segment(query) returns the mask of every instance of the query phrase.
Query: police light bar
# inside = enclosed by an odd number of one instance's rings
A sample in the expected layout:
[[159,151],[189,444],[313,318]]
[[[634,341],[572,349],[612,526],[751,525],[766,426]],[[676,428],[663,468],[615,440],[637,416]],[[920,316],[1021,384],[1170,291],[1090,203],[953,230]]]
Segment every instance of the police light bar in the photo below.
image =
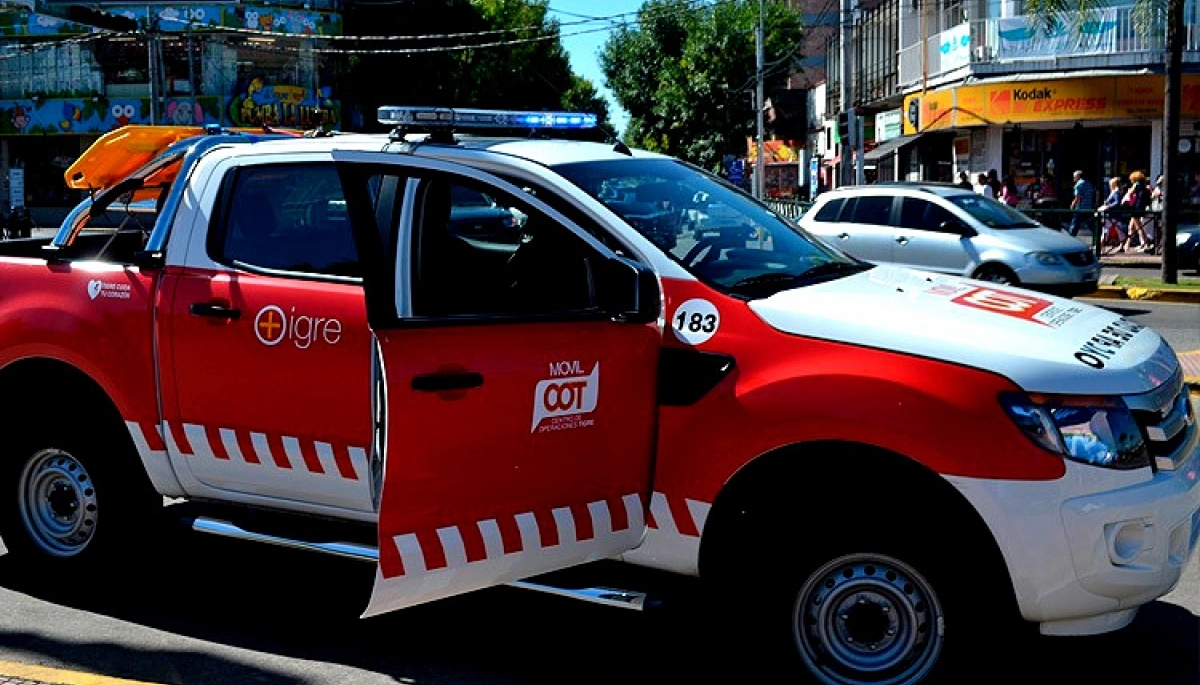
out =
[[382,106],[377,109],[377,121],[382,124],[408,128],[447,129],[487,128],[556,129],[584,129],[597,127],[597,115],[588,113],[548,112],[423,107]]

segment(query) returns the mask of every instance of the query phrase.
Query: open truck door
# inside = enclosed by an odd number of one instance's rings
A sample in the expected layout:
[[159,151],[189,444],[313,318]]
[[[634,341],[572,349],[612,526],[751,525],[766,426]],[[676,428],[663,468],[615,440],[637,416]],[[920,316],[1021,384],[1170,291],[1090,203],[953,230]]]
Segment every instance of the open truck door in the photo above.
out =
[[[651,271],[621,257],[543,202],[506,181],[468,167],[399,155],[369,152],[335,152],[364,265],[368,318],[376,346],[375,403],[376,428],[371,460],[377,483],[379,562],[366,616],[617,555],[639,545],[643,537],[655,438],[656,378],[661,336],[659,287]],[[524,235],[517,243],[492,236],[493,242],[456,234],[452,199],[456,185],[486,193],[519,217]]]

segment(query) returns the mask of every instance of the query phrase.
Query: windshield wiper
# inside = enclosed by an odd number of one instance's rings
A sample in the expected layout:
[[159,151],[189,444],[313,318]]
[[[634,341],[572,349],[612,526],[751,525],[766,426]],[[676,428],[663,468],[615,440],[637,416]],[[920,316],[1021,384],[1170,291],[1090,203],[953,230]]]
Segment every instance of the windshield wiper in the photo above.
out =
[[864,263],[836,262],[826,262],[797,274],[777,272],[767,273],[741,279],[729,286],[730,290],[750,295],[757,294],[769,294],[790,286],[802,285],[825,280],[830,280],[838,276],[851,274],[872,268],[872,264]]

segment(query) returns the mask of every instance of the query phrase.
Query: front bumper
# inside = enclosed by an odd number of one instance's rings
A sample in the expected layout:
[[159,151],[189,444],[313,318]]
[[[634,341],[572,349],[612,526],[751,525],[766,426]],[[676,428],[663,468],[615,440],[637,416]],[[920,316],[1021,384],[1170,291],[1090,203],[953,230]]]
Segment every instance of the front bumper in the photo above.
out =
[[1173,470],[1119,472],[1068,462],[1065,477],[1052,482],[985,481],[960,478],[949,479],[974,504],[989,525],[1005,559],[1021,613],[1028,620],[1039,623],[1043,634],[1086,635],[1117,629],[1131,621],[1137,608],[1170,592],[1177,585],[1200,537],[1200,431],[1193,430],[1185,455]]

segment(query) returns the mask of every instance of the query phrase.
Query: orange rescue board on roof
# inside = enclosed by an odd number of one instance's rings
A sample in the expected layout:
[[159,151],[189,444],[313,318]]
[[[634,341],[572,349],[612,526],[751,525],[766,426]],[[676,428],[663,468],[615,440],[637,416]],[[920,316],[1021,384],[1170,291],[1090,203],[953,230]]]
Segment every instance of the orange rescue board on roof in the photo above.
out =
[[205,129],[195,126],[159,126],[129,125],[111,131],[103,135],[63,173],[68,188],[84,190],[105,188],[129,175],[157,156],[171,144],[183,139],[203,134]]
[[[136,125],[127,125],[104,134],[83,153],[64,173],[67,188],[83,190],[96,190],[106,188],[135,172],[159,155],[174,143],[184,139],[205,134],[206,128],[195,126]],[[248,133],[263,133],[263,128],[230,128],[225,131]],[[290,129],[282,129],[275,132],[298,136],[303,132]]]

